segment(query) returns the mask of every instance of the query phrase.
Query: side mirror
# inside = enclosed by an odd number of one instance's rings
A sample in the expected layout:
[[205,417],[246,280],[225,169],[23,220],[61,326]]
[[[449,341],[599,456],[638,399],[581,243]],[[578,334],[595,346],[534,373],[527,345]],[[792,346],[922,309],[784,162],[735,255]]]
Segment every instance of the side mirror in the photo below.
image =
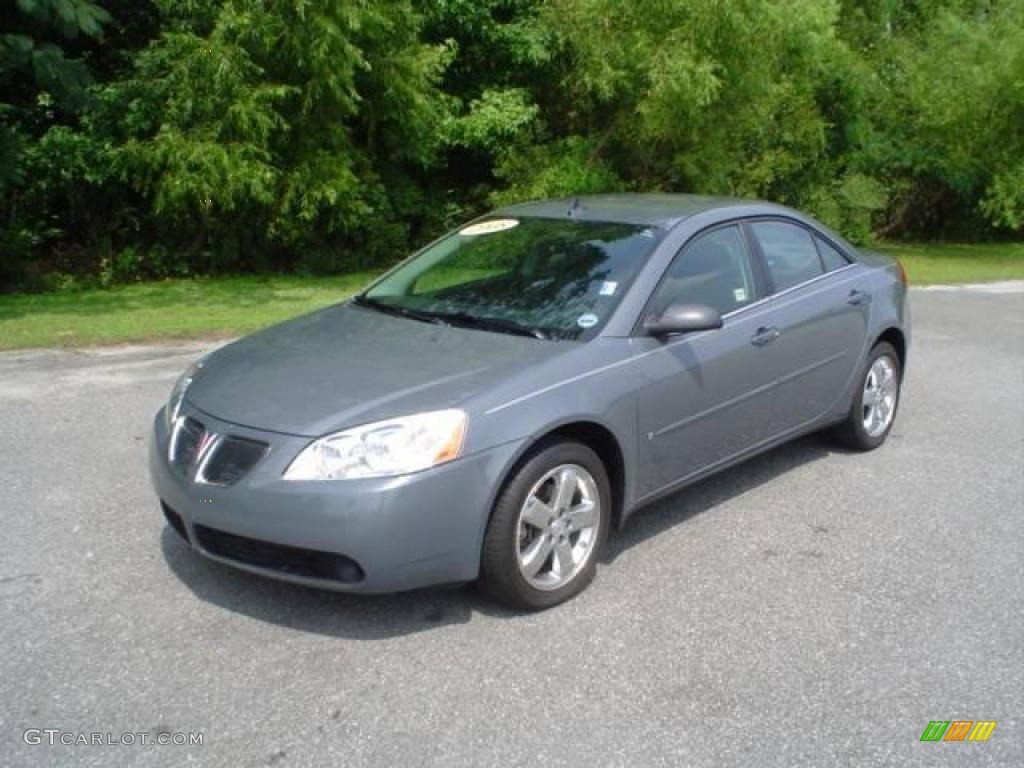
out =
[[706,305],[676,302],[669,305],[659,317],[649,317],[644,324],[644,329],[650,336],[661,336],[716,329],[721,328],[723,323],[720,313],[712,307]]

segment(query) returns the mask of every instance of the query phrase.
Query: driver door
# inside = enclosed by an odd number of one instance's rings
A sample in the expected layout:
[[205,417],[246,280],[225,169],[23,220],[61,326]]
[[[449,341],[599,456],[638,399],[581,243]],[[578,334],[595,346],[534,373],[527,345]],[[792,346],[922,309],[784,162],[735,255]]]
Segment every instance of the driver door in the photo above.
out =
[[639,496],[649,496],[719,465],[766,439],[771,402],[770,366],[763,364],[771,345],[760,343],[765,306],[756,302],[765,295],[765,283],[739,225],[732,224],[701,233],[687,243],[670,265],[648,305],[648,312],[658,314],[674,301],[710,305],[723,316],[723,328],[677,336],[639,339],[647,352],[636,360],[643,384],[638,397],[639,444],[642,459],[639,480]]

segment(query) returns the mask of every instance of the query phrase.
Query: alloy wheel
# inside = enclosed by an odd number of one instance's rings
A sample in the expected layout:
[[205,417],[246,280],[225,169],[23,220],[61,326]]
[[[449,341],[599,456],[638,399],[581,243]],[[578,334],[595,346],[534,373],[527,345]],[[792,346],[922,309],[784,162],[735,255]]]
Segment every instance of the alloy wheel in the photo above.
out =
[[864,430],[870,437],[875,438],[882,434],[889,428],[894,416],[899,390],[896,362],[887,355],[882,355],[874,361],[865,379],[862,400],[862,418]]
[[520,510],[518,523],[517,560],[521,574],[531,586],[544,591],[555,590],[567,584],[584,568],[592,553],[598,538],[600,515],[600,497],[595,480],[584,467],[574,464],[563,464],[550,470],[533,486]]

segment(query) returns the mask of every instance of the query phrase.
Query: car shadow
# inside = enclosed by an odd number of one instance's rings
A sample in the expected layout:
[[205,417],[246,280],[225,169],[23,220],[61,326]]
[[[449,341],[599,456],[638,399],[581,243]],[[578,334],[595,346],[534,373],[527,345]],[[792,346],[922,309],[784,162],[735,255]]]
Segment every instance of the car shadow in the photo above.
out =
[[397,637],[470,621],[474,612],[497,617],[513,618],[521,614],[490,603],[470,585],[431,588],[388,595],[364,595],[330,591],[275,580],[232,568],[206,558],[190,548],[166,525],[162,530],[161,547],[165,560],[175,576],[201,600],[240,615],[296,630],[352,639],[369,640]]
[[599,561],[604,564],[612,564],[618,556],[666,530],[682,523],[727,501],[773,481],[780,476],[805,464],[825,458],[832,454],[847,453],[819,432],[797,439],[681,489],[637,511],[629,517],[621,529],[612,533]]
[[[210,560],[190,550],[168,526],[163,527],[160,546],[169,568],[199,599],[234,613],[291,629],[344,638],[366,640],[392,638],[469,622],[475,613],[507,620],[525,619],[531,614],[502,608],[478,593],[471,585],[426,589],[390,595],[361,595],[328,591],[277,581],[235,569]],[[837,450],[819,436],[809,436],[790,443],[686,488],[644,508],[627,521],[623,529],[612,533],[600,562],[610,564],[625,551],[642,545],[650,538],[807,463],[823,458]]]

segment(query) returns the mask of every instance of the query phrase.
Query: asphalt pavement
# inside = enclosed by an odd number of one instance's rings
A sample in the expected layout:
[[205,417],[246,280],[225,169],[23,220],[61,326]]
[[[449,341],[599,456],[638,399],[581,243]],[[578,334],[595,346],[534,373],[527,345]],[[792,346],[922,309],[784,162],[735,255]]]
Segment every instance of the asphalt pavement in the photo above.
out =
[[[773,451],[648,508],[613,537],[592,588],[567,605],[539,614],[517,614],[494,607],[469,587],[378,597],[354,597],[275,583],[207,561],[192,553],[166,528],[146,475],[145,448],[150,422],[179,372],[204,344],[0,353],[0,765],[7,766],[528,766],[1022,766],[1024,754],[1024,289],[1018,287],[914,291],[914,336],[903,402],[888,444],[872,454],[846,454],[816,435]],[[929,720],[997,720],[986,743],[921,743]],[[202,744],[141,745],[146,740],[201,733]],[[102,741],[133,739],[135,744],[60,744],[96,734]]]

